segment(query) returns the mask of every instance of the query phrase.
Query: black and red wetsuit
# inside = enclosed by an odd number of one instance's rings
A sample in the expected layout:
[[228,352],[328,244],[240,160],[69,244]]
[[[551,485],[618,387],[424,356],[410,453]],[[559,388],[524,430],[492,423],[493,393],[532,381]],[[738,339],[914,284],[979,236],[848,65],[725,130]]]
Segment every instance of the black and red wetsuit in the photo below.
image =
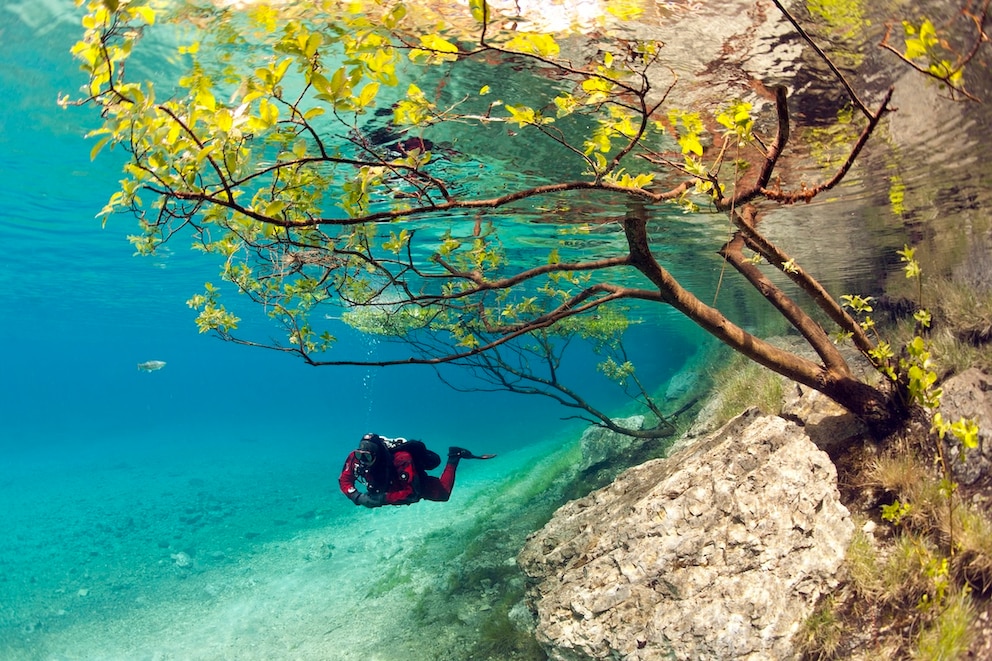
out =
[[417,468],[410,452],[398,450],[392,453],[392,461],[394,470],[387,485],[368,484],[368,495],[372,497],[359,499],[361,494],[356,487],[356,482],[362,473],[354,451],[347,458],[339,478],[339,485],[342,492],[354,502],[370,507],[377,507],[383,505],[408,505],[423,499],[435,501],[448,501],[453,487],[458,461],[458,457],[450,457],[439,479]]

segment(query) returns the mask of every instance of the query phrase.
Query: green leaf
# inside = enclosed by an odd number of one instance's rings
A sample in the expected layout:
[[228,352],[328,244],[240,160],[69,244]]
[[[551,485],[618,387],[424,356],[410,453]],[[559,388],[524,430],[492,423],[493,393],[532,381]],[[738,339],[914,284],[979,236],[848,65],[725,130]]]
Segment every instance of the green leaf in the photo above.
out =
[[901,522],[902,519],[910,513],[912,509],[909,504],[896,501],[894,503],[882,506],[882,512],[881,517],[885,520],[897,525]]
[[303,118],[308,121],[313,119],[325,113],[325,109],[319,106],[310,109],[303,113]]
[[292,58],[285,58],[279,63],[271,67],[270,70],[272,75],[271,84],[275,85],[282,81],[288,68],[292,62]]
[[272,218],[276,217],[288,206],[286,202],[279,200],[273,200],[267,204],[263,211],[263,215]]
[[584,146],[587,155],[597,152],[597,156],[601,153],[608,153],[612,145],[608,131],[596,131],[590,138],[585,141]]
[[407,229],[403,229],[398,235],[394,232],[390,232],[390,239],[383,244],[383,249],[393,253],[398,254],[403,247],[410,240],[410,233]]
[[461,246],[461,242],[455,239],[448,237],[443,241],[438,250],[439,256],[446,257]]
[[[302,49],[303,53],[308,59],[312,59],[316,54],[318,49],[323,42],[323,38],[321,32],[313,32],[305,37],[305,41],[302,44]],[[299,39],[303,39],[302,35]]]
[[410,84],[407,91],[407,98],[398,102],[394,107],[394,122],[399,125],[419,125],[425,123],[429,118],[434,105],[428,101],[420,88],[414,84]]
[[842,306],[850,308],[859,313],[873,312],[873,308],[871,304],[873,297],[869,296],[863,297],[855,295],[841,295]]
[[727,133],[736,136],[739,142],[743,143],[750,142],[752,137],[753,120],[751,116],[752,104],[741,101],[737,101],[728,105],[722,112],[717,115],[717,121],[727,129]]

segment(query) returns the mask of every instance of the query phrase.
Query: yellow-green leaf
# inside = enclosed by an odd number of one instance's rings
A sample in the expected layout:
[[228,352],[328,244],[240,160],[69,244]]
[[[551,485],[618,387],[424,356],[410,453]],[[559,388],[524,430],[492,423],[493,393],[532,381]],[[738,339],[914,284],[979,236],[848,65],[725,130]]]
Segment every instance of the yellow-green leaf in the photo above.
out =
[[217,124],[218,129],[226,133],[230,131],[233,127],[233,114],[227,109],[225,108],[218,111],[215,116],[215,120]]
[[681,135],[678,139],[683,154],[692,153],[701,156],[703,152],[703,148],[698,136],[695,134]]
[[581,85],[584,91],[589,95],[586,103],[592,104],[599,103],[608,99],[613,88],[613,84],[604,78],[594,77],[583,81]]
[[273,200],[267,204],[262,214],[269,217],[275,217],[281,213],[287,206],[286,202],[279,200]]
[[544,57],[555,57],[560,54],[560,49],[553,37],[547,34],[539,33],[519,33],[511,39],[505,44],[506,48],[523,53],[538,55]]
[[214,111],[216,108],[216,99],[209,90],[201,89],[196,96],[196,105],[208,111]]
[[383,23],[384,27],[391,29],[395,28],[406,15],[407,13],[406,7],[402,4],[398,4],[389,12],[383,17]]
[[473,19],[481,23],[487,23],[489,19],[488,5],[486,0],[470,0],[469,3],[470,8]]
[[626,21],[638,18],[644,12],[643,0],[610,0],[607,6],[607,11],[621,20]]
[[572,95],[567,93],[555,98],[554,101],[557,108],[557,116],[560,118],[572,114],[580,105],[579,101]]
[[152,26],[155,22],[155,12],[151,7],[145,6],[139,6],[137,7],[128,7],[128,13],[133,17],[139,17],[147,24]]
[[106,136],[98,141],[91,150],[90,155],[90,160],[95,160],[96,157],[102,149],[110,140],[112,136]]
[[448,61],[457,61],[458,47],[437,34],[429,34],[420,37],[420,40],[422,48],[414,49],[409,53],[410,60],[416,62],[426,62],[430,64],[437,64]]
[[536,112],[531,108],[523,106],[516,107],[507,105],[506,108],[510,115],[510,121],[517,123],[518,126],[522,127],[527,125],[536,123]]
[[371,82],[366,84],[358,95],[356,105],[360,108],[368,107],[376,98],[380,85],[376,82]]

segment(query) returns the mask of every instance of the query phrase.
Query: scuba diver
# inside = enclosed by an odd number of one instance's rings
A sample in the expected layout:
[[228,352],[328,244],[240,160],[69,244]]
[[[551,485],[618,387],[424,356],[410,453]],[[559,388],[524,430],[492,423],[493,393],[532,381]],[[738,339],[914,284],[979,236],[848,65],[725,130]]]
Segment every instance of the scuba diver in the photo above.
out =
[[[392,439],[373,434],[366,434],[361,440],[358,448],[350,453],[346,460],[339,479],[340,490],[355,504],[371,508],[387,505],[409,505],[422,499],[443,502],[449,499],[454,484],[456,469],[461,459],[491,459],[495,454],[476,455],[465,449],[453,446],[449,448],[447,462],[439,479],[426,473],[440,465],[440,456],[428,449],[422,441],[399,438]],[[361,492],[356,487],[356,481],[364,484],[367,491]]]

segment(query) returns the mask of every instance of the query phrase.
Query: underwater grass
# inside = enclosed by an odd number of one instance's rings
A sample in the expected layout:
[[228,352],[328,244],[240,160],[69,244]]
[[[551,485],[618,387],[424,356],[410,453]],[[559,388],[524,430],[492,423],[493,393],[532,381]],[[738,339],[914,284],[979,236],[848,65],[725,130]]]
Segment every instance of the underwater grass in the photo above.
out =
[[407,588],[413,584],[413,577],[411,573],[404,564],[400,563],[389,565],[384,574],[370,586],[366,593],[366,598],[373,599],[381,597],[401,588]]
[[922,630],[917,638],[915,647],[912,651],[912,658],[922,661],[940,661],[964,658],[972,641],[972,624],[975,618],[975,609],[972,598],[967,590],[957,590],[948,596],[936,614],[933,622]]
[[817,607],[814,611],[803,623],[801,628],[795,636],[794,641],[796,651],[802,658],[819,660],[834,658],[838,651],[844,635],[842,624],[835,610],[834,599],[828,595]]
[[511,659],[521,661],[545,661],[549,658],[532,634],[521,630],[511,619],[509,609],[501,608],[490,612],[490,616],[485,619],[479,630],[479,638],[467,658],[491,661],[507,661]]
[[725,366],[713,375],[714,395],[719,404],[714,414],[714,421],[717,426],[721,426],[750,407],[755,406],[765,414],[777,414],[781,411],[784,400],[782,380],[777,374],[739,355],[734,355]]
[[[992,371],[992,291],[987,282],[977,285],[966,282],[958,282],[945,278],[935,278],[928,281],[925,286],[924,295],[933,316],[933,323],[928,335],[934,359],[944,376],[961,372],[973,366],[987,372]],[[908,318],[897,325],[898,334],[896,340],[911,336],[915,331],[913,321]]]
[[922,426],[891,442],[881,454],[865,461],[859,473],[866,492],[874,492],[880,537],[864,532],[876,524],[863,522],[852,538],[845,560],[845,582],[835,596],[824,598],[796,635],[796,646],[805,659],[841,658],[868,649],[872,658],[940,660],[966,658],[975,631],[976,609],[973,593],[986,594],[992,585],[992,524],[982,504],[962,497],[942,479],[926,449],[928,429]]
[[848,577],[856,593],[863,598],[876,597],[881,590],[881,585],[879,567],[880,561],[876,547],[860,526],[855,532],[848,548],[845,560],[845,564]]
[[986,511],[972,503],[957,506],[955,510],[954,534],[958,549],[956,566],[962,579],[984,594],[992,588],[992,523]]

